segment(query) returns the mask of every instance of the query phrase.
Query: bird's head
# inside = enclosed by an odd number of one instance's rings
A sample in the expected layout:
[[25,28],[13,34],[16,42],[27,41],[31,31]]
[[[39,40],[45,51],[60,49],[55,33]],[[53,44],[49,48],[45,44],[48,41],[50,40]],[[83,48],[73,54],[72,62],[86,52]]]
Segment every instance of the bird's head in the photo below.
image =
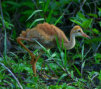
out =
[[87,38],[91,38],[86,34],[85,34],[80,26],[77,25],[73,27],[71,31],[71,35],[74,36],[82,36]]

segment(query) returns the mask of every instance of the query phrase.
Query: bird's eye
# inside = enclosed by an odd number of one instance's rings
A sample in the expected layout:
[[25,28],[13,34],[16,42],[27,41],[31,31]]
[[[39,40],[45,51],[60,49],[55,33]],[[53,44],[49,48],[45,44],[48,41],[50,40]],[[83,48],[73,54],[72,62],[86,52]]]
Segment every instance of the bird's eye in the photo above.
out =
[[81,30],[78,30],[78,32],[81,32]]

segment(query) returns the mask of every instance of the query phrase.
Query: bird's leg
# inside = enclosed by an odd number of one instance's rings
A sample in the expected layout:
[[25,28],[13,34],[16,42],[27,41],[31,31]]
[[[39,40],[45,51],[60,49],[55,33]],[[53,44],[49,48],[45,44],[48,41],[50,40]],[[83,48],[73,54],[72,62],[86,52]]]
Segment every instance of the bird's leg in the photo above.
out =
[[36,77],[36,63],[38,60],[40,56],[40,54],[36,59],[35,61],[33,55],[32,58],[31,62],[33,71]]
[[36,63],[38,59],[37,57],[35,61],[35,56],[24,44],[20,41],[23,40],[30,41],[28,38],[18,37],[17,40],[18,43],[30,54],[32,60],[31,61],[33,71],[36,77]]
[[35,55],[33,55],[33,53],[20,41],[22,40],[31,41],[27,38],[19,37],[18,36],[17,41],[28,53],[32,56],[32,54],[35,59]]

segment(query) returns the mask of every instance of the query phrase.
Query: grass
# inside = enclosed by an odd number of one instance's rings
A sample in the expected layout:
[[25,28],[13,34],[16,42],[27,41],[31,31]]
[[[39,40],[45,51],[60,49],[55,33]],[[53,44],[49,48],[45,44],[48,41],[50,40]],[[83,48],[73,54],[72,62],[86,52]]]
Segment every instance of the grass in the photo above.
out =
[[[44,88],[51,89],[55,89],[53,88],[60,89],[74,89],[78,88],[80,89],[84,89],[87,87],[92,87],[91,84],[94,83],[94,78],[98,78],[100,81],[100,78],[101,72],[92,71],[92,75],[90,71],[88,75],[88,73],[85,73],[85,67],[87,64],[86,59],[88,54],[91,50],[90,48],[85,54],[85,47],[83,44],[80,56],[81,54],[81,60],[80,68],[76,66],[75,62],[71,65],[69,65],[70,60],[68,60],[68,56],[72,54],[69,54],[67,55],[67,51],[60,48],[59,44],[58,47],[59,52],[55,51],[55,52],[50,51],[52,50],[48,50],[44,47],[38,42],[36,41],[43,49],[44,50],[44,54],[47,58],[48,59],[42,58],[40,58],[37,63],[38,76],[36,77],[33,76],[33,73],[30,62],[30,56],[27,55],[29,54],[24,54],[22,60],[18,55],[11,52],[10,54],[9,52],[9,58],[7,55],[7,62],[6,67],[3,67],[3,65],[0,66],[1,67],[0,76],[1,80],[0,81],[0,85],[1,85],[3,89],[6,89],[5,85],[9,87],[7,88],[19,88],[19,84],[23,87],[23,89],[31,88],[29,89],[40,89],[41,86],[41,89],[46,89]],[[1,63],[5,64],[4,60],[1,57],[0,63]],[[41,73],[41,66],[44,62],[44,66]],[[36,55],[38,51],[36,50],[32,53],[36,53]],[[15,77],[12,77],[11,71]],[[16,59],[18,61],[12,60],[16,58]],[[8,69],[10,70],[11,72],[8,72]],[[17,82],[15,78],[18,80],[18,81]],[[58,41],[57,39],[57,43],[58,45]],[[79,64],[80,62],[80,61],[78,62]],[[88,84],[89,81],[89,86]],[[7,69],[5,68],[9,68]],[[84,75],[86,74],[86,76]],[[51,77],[51,81],[50,79]],[[75,60],[76,62],[76,59]],[[42,76],[39,76],[40,75]],[[53,82],[55,83],[52,83]]]
[[[19,81],[21,85],[24,89],[30,88],[30,89],[34,88],[35,89],[40,89],[41,86],[41,89],[46,89],[44,88],[51,89],[55,89],[53,88],[61,89],[65,89],[65,88],[69,89],[74,89],[78,88],[81,89],[85,89],[85,87],[91,87],[90,84],[91,84],[95,81],[93,79],[98,77],[99,81],[101,79],[100,74],[101,76],[101,72],[97,72],[93,71],[92,74],[90,71],[89,74],[85,73],[83,73],[87,71],[80,72],[82,71],[77,68],[79,67],[74,68],[74,69],[68,65],[69,66],[65,66],[62,64],[64,64],[63,60],[61,58],[61,56],[66,55],[65,52],[60,53],[60,54],[56,52],[53,53],[50,51],[47,52],[52,56],[47,55],[47,53],[46,52],[47,60],[45,62],[45,67],[43,67],[42,71],[43,71],[45,75],[43,75],[43,77],[40,77],[39,75],[36,77],[33,76],[33,72],[31,68],[30,59],[30,55],[28,58],[26,54],[25,54],[23,59],[21,59],[15,54],[10,53],[11,56],[7,57],[7,62],[6,67],[10,69],[11,71],[16,77]],[[12,77],[11,73],[9,73],[1,64],[0,69],[0,85],[1,85],[3,89],[6,89],[5,84],[8,88],[12,89],[15,88],[19,88],[19,86],[16,80]],[[39,72],[41,71],[41,67],[43,60],[44,59],[40,58],[37,63],[37,68]],[[44,76],[46,75],[51,76],[51,81],[50,80],[49,82],[49,78]],[[73,81],[68,75],[68,73],[70,73],[73,79]],[[3,59],[1,59],[0,62],[1,63],[5,64]],[[17,63],[15,60],[12,60],[16,57],[18,61]],[[86,65],[86,63],[83,65],[82,63],[81,66],[84,69],[82,66]],[[54,83],[53,85],[52,82],[51,82],[52,80]],[[84,76],[83,75],[86,74],[86,77]],[[68,64],[68,59],[67,62]],[[88,84],[89,81],[89,86]],[[51,66],[51,70],[50,68]],[[77,75],[76,73],[77,71]],[[81,76],[82,73],[82,77]],[[87,77],[88,75],[88,79]],[[42,72],[41,73],[43,74]],[[55,74],[57,75],[54,75]],[[44,78],[44,81],[43,79]],[[71,81],[73,82],[70,82]]]

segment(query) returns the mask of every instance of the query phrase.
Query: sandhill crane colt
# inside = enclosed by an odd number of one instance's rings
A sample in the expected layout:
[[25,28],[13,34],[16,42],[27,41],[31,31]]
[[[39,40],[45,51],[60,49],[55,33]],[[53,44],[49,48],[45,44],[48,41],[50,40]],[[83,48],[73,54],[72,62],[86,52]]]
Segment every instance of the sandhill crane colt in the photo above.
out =
[[39,24],[35,27],[31,29],[27,29],[26,31],[22,31],[22,32],[18,38],[17,37],[17,41],[23,48],[24,46],[24,48],[30,55],[32,59],[32,67],[35,77],[36,75],[36,63],[39,57],[36,58],[34,54],[20,41],[24,40],[28,42],[33,44],[34,49],[41,49],[39,50],[43,49],[37,44],[35,40],[36,40],[41,44],[48,49],[49,48],[51,48],[56,47],[57,43],[56,45],[56,38],[57,36],[60,46],[62,45],[62,39],[64,43],[64,48],[68,49],[66,50],[72,49],[75,45],[76,41],[75,43],[75,37],[77,36],[81,36],[85,37],[90,38],[89,36],[84,33],[81,27],[77,25],[72,28],[70,34],[70,40],[68,40],[63,31],[57,27],[51,24],[45,23],[41,24]]

